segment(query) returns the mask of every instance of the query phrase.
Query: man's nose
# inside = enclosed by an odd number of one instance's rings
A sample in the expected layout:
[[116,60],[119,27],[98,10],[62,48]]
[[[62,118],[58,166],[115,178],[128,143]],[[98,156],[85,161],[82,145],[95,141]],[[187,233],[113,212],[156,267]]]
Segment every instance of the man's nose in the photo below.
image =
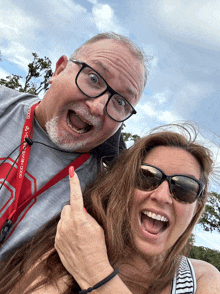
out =
[[152,200],[153,199],[155,200],[159,203],[164,204],[172,204],[173,200],[173,198],[170,191],[169,186],[169,184],[167,180],[163,181],[159,187],[154,190],[153,191],[150,196]]
[[105,107],[108,100],[110,94],[106,92],[102,95],[96,98],[90,98],[85,101],[87,102],[85,102],[90,109],[90,113],[96,116],[103,116],[105,111]]

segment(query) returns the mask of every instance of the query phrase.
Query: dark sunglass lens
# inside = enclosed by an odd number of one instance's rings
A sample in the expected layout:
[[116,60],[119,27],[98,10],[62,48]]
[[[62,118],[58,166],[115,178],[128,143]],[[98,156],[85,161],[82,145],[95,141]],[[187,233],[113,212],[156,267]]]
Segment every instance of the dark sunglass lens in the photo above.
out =
[[158,170],[156,168],[149,166],[145,166],[143,164],[139,170],[139,173],[137,174],[136,183],[136,187],[142,190],[153,190],[155,189],[160,185],[162,177],[162,173]]
[[197,197],[199,190],[199,184],[194,180],[190,178],[183,176],[174,176],[171,181],[171,183],[172,191],[171,191],[176,199],[182,202],[189,203],[193,203],[197,198]]

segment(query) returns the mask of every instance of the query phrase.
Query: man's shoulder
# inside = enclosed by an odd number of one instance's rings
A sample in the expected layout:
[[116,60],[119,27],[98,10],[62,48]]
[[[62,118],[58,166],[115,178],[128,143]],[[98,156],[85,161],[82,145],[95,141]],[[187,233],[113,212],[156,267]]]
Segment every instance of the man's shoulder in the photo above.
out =
[[26,96],[30,97],[32,96],[36,97],[38,96],[29,93],[21,92],[18,91],[4,86],[2,85],[0,85],[0,99],[4,99],[4,97],[6,97],[10,99],[11,98],[22,96]]
[[12,97],[20,95],[21,93],[16,90],[6,87],[2,85],[0,85],[0,96],[7,96],[5,95]]
[[8,88],[4,86],[0,85],[0,114],[2,114],[6,109],[12,105],[19,103],[30,104],[31,104],[33,100],[33,103],[38,100],[40,100],[38,97],[38,96],[27,93],[21,92],[19,92],[13,89]]
[[103,162],[108,165],[108,164],[116,159],[121,154],[124,149],[126,149],[126,145],[124,141],[123,136],[121,132],[122,128],[122,126],[121,126],[114,135],[113,135],[105,141],[105,142],[98,146],[93,149],[93,153],[95,153],[98,157],[102,159],[102,163]]

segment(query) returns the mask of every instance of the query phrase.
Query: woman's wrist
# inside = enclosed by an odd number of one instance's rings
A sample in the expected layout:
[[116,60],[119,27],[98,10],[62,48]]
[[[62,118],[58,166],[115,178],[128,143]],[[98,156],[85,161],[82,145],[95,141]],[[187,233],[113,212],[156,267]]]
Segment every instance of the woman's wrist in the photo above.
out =
[[107,283],[115,277],[118,273],[119,272],[118,269],[115,269],[112,273],[103,279],[99,282],[94,285],[93,287],[88,287],[90,288],[79,291],[79,294],[86,294],[91,292],[97,289],[98,289]]
[[105,266],[105,268],[101,270],[97,268],[92,270],[92,272],[90,268],[87,272],[84,272],[83,277],[81,274],[81,277],[74,277],[81,289],[87,289],[94,286],[94,285],[98,283],[104,279],[108,276],[114,271],[113,267],[109,264],[108,266]]

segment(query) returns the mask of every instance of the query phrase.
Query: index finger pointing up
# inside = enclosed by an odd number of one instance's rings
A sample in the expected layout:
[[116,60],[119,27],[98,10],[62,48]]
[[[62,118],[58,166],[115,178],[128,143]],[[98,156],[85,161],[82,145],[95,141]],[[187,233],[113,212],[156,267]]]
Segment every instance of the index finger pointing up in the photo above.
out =
[[77,175],[74,171],[74,167],[72,165],[69,169],[70,190],[70,202],[71,210],[73,210],[75,214],[76,213],[80,213],[82,212],[84,208],[82,207],[84,206],[82,194],[80,183]]

